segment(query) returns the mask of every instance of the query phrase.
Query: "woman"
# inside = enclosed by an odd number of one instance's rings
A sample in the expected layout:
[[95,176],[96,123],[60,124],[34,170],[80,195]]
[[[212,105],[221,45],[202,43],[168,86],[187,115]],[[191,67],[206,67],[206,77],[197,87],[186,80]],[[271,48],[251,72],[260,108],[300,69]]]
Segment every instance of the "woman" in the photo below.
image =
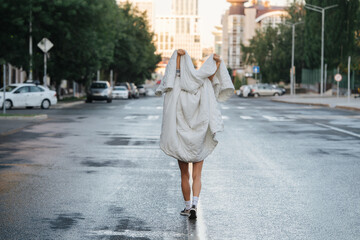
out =
[[[215,137],[216,132],[222,131],[223,126],[221,114],[217,107],[217,101],[223,101],[229,98],[234,92],[234,88],[225,65],[216,54],[209,58],[199,70],[195,70],[190,57],[185,50],[180,49],[174,52],[167,66],[164,77],[156,92],[158,95],[166,92],[164,100],[162,130],[160,138],[160,147],[166,154],[177,159],[181,173],[181,186],[183,195],[185,202],[185,208],[179,213],[194,220],[197,216],[197,208],[201,187],[201,173],[204,159],[211,153],[218,143]],[[190,196],[191,192],[189,169],[189,163],[193,163],[192,177],[193,181],[192,188],[193,197],[191,202]]]

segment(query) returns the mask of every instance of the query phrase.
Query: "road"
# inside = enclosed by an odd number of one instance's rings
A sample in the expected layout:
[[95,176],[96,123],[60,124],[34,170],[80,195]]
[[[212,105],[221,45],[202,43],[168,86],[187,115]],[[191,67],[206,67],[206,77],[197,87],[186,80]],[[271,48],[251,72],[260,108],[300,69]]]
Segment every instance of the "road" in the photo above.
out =
[[165,155],[158,147],[162,113],[162,98],[153,97],[134,100],[114,101],[110,104],[99,102],[78,105],[65,109],[35,110],[12,110],[17,112],[46,113],[50,116],[47,120],[24,123],[24,127],[0,138],[0,239],[277,239],[359,239],[360,233],[360,117],[358,112],[271,102],[268,98],[242,99],[235,96],[221,106],[226,130],[216,136],[220,142],[212,155],[205,160],[203,172],[203,187],[200,198],[197,221],[190,221],[179,214],[184,205],[180,189],[180,176],[176,160]]

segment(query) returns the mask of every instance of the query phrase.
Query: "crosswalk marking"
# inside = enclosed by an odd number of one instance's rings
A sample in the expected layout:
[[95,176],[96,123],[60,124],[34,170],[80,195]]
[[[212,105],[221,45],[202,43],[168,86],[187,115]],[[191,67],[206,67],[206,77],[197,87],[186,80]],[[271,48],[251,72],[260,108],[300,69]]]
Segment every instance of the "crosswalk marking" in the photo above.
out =
[[294,119],[290,119],[280,116],[281,117],[271,116],[263,115],[262,117],[270,121],[294,121]]
[[250,116],[249,116],[241,116],[239,117],[245,120],[249,120],[254,118]]
[[227,116],[222,116],[223,121],[224,120],[228,120],[230,118]]
[[160,118],[160,116],[158,115],[150,115],[146,118],[149,120],[156,120]]
[[125,116],[124,119],[127,120],[135,119],[138,117],[136,116]]

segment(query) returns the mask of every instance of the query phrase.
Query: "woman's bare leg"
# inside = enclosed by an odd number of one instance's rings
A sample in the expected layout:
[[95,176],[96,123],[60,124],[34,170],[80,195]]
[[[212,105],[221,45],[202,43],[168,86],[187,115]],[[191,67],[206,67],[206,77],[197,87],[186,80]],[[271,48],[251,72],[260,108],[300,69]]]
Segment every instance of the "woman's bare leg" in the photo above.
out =
[[201,189],[201,175],[203,163],[205,161],[201,161],[199,162],[193,163],[193,170],[192,175],[193,181],[192,186],[193,196],[199,197]]
[[185,201],[190,201],[190,196],[191,192],[189,180],[190,177],[189,172],[189,164],[185,162],[180,161],[178,160],[179,167],[181,172],[181,185],[183,196]]

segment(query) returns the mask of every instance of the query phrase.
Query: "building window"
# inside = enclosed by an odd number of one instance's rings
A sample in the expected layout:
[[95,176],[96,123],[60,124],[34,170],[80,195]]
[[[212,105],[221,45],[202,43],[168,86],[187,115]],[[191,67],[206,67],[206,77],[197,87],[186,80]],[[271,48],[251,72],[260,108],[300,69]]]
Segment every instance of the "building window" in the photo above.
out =
[[201,42],[200,41],[200,36],[195,36],[194,38],[194,42],[197,43]]

